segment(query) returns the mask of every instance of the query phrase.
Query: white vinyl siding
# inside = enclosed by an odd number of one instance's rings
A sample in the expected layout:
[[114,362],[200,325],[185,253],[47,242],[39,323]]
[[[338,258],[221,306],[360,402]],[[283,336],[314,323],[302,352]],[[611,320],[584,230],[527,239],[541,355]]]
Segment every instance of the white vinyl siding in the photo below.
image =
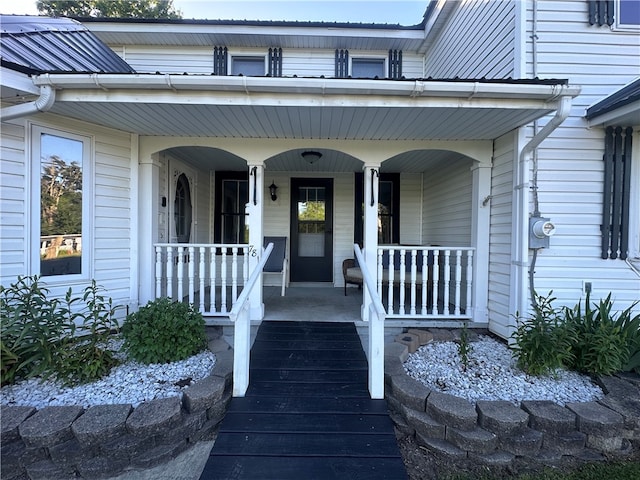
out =
[[0,272],[2,285],[8,285],[16,280],[18,275],[27,275],[25,240],[28,236],[27,227],[27,187],[25,157],[25,133],[22,125],[3,123],[1,133],[0,154],[1,152],[0,177]]
[[456,4],[456,8],[444,29],[426,53],[425,76],[437,78],[452,78],[456,77],[472,79],[483,78],[512,78],[516,69],[514,44],[516,24],[515,1],[492,1],[462,0]]
[[[131,240],[134,236],[132,222],[133,210],[137,208],[132,202],[134,187],[131,179],[137,177],[132,172],[133,166],[131,160],[131,138],[129,134],[70,120],[60,123],[53,117],[41,114],[33,124],[81,136],[92,137],[94,148],[90,156],[93,173],[93,191],[87,192],[93,204],[94,217],[90,234],[93,238],[82,246],[92,246],[90,256],[92,260],[91,271],[87,274],[106,290],[106,296],[112,297],[115,305],[126,305],[136,298],[138,293],[130,288],[132,275],[136,272],[137,259],[133,255]],[[28,241],[30,233],[25,230],[30,222],[28,215],[39,215],[39,211],[28,210],[27,206],[32,193],[26,174],[31,161],[24,152],[31,139],[26,136],[24,127],[3,122],[2,131],[2,150],[0,184],[0,214],[2,218],[2,227],[0,231],[2,284],[7,285],[15,281],[18,275],[29,275],[33,272],[26,260],[31,254],[32,244]],[[63,295],[70,286],[79,295],[88,283],[81,280],[60,282],[54,277],[48,277],[44,280],[53,295]]]
[[489,268],[489,281],[488,306],[491,330],[499,335],[504,336],[508,335],[508,325],[514,322],[510,312],[511,272],[511,250],[513,230],[512,217],[514,171],[513,166],[516,159],[514,148],[515,134],[511,133],[496,140],[494,144],[494,151],[490,206],[491,210],[490,221]]
[[[556,233],[550,240],[550,248],[540,250],[536,265],[535,288],[538,293],[545,294],[552,290],[558,304],[572,306],[584,297],[583,280],[592,282],[592,300],[596,301],[613,292],[614,308],[624,309],[640,297],[640,279],[623,260],[601,260],[600,255],[602,208],[604,129],[596,127],[588,128],[583,117],[586,109],[637,78],[640,67],[637,32],[623,32],[589,26],[587,22],[587,2],[538,2],[537,49],[537,75],[543,78],[567,78],[570,84],[582,86],[581,94],[574,99],[571,115],[538,149],[539,163],[539,197],[541,214],[551,218],[557,227]],[[640,184],[640,178],[633,178],[632,184]],[[546,117],[539,122],[541,126],[548,122]],[[534,71],[531,62],[528,66],[529,73]],[[527,14],[530,22],[533,14],[530,10]],[[533,49],[529,40],[528,51]]]
[[[134,68],[139,73],[181,74],[185,73],[210,75],[213,71],[213,47],[201,47],[119,46],[110,47]],[[291,77],[295,75],[299,77],[333,77],[335,73],[335,50],[319,49],[283,49],[282,58],[282,77]],[[403,51],[403,59],[402,72],[405,78],[421,78],[423,74],[423,56]],[[268,49],[239,49],[228,46],[228,63],[232,56],[262,56],[266,58],[268,54]],[[349,50],[350,57],[373,56],[385,59],[385,77],[387,73],[386,60],[388,56],[388,51],[371,51]]]
[[423,238],[426,244],[433,245],[458,246],[470,246],[471,239],[472,197],[472,176],[470,160],[460,160],[449,163],[444,167],[424,172]]
[[422,223],[421,221],[423,209],[422,196],[422,175],[413,173],[400,173],[400,243],[408,245],[418,245],[422,244]]

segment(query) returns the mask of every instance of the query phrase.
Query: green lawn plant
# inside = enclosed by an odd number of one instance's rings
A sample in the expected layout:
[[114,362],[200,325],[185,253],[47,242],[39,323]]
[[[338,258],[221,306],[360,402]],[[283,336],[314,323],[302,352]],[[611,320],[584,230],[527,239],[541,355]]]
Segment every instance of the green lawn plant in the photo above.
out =
[[101,288],[93,280],[81,296],[75,296],[70,287],[62,298],[52,297],[48,288],[44,286],[38,276],[22,276],[8,287],[0,286],[0,317],[2,321],[2,329],[0,333],[1,371],[1,385],[13,383],[24,378],[37,377],[46,378],[54,376],[65,384],[71,385],[95,380],[106,374],[116,362],[113,353],[105,345],[112,331],[117,330],[118,325],[114,315],[116,310],[111,299],[104,296]]
[[460,335],[460,339],[458,343],[458,351],[462,364],[462,370],[465,371],[468,369],[469,363],[469,355],[472,351],[472,347],[469,338],[469,334],[466,321],[461,330]]
[[574,332],[564,324],[561,311],[553,307],[552,303],[555,299],[550,294],[545,297],[537,295],[534,307],[534,315],[528,319],[517,316],[518,324],[512,336],[515,342],[512,347],[517,358],[517,366],[522,370],[531,375],[541,375],[552,374],[557,370],[573,362],[571,346],[575,341]]
[[205,349],[206,345],[205,323],[201,314],[188,304],[180,302],[175,302],[167,298],[161,298],[150,302],[135,312],[128,315],[123,325],[122,330],[126,349],[130,357],[142,363],[148,364],[155,363],[166,363],[183,360]]

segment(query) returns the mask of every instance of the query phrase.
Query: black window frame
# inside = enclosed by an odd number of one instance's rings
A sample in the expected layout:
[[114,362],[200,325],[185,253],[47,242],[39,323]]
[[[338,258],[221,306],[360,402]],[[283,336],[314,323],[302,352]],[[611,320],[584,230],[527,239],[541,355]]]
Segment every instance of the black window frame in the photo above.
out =
[[[223,215],[232,214],[230,213],[223,213],[222,209],[224,204],[224,200],[223,196],[224,192],[224,182],[230,180],[245,181],[247,185],[247,197],[246,201],[248,202],[249,192],[249,179],[248,170],[246,171],[217,171],[215,175],[215,194],[214,217],[214,243],[223,243],[222,239],[223,221]],[[236,212],[235,215],[240,216],[244,216],[244,221],[239,224],[246,226],[246,213]]]
[[[379,183],[384,183],[388,182],[392,184],[392,210],[391,215],[392,219],[391,232],[391,244],[398,244],[400,241],[400,173],[380,173]],[[355,172],[354,177],[354,242],[361,246],[363,245],[363,227],[364,205],[364,192],[365,184],[364,173],[360,172]]]

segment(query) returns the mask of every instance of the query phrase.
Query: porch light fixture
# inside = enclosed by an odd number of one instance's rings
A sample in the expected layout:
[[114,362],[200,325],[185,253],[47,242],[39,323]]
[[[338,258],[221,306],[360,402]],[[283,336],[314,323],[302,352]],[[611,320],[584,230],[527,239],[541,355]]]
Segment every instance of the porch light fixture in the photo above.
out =
[[277,199],[277,195],[276,193],[278,188],[272,180],[272,184],[268,187],[270,192],[271,199],[272,201],[276,201]]
[[316,162],[322,157],[322,153],[321,153],[317,151],[305,151],[301,153],[301,155],[310,165],[312,165]]

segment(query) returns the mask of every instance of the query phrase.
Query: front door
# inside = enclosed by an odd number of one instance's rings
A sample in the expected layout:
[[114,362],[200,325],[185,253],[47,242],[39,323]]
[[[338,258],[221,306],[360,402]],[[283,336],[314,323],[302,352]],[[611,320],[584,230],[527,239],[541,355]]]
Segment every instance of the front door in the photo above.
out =
[[291,282],[333,282],[333,180],[324,178],[292,178],[291,213],[290,278]]

